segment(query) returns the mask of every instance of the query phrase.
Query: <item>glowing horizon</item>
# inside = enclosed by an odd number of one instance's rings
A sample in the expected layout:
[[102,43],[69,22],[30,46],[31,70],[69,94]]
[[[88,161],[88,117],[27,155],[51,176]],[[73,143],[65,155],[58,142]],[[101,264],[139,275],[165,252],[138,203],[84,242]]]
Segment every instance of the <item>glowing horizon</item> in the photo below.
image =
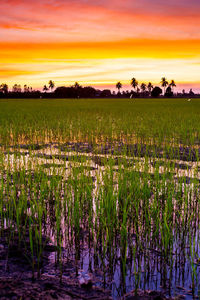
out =
[[162,3],[158,0],[149,1],[145,0],[138,1],[130,0],[112,0],[108,1],[102,0],[73,0],[36,0],[32,1],[18,0],[1,0],[0,8],[3,13],[0,22],[0,83],[5,82],[11,87],[16,83],[22,85],[26,84],[39,89],[50,80],[54,80],[56,85],[70,85],[77,81],[83,85],[91,85],[95,87],[115,87],[116,81],[121,81],[124,86],[128,86],[133,76],[141,83],[150,81],[158,85],[163,76],[170,80],[175,80],[178,90],[191,87],[196,91],[200,91],[200,3],[196,0],[187,1],[185,0],[169,1]]

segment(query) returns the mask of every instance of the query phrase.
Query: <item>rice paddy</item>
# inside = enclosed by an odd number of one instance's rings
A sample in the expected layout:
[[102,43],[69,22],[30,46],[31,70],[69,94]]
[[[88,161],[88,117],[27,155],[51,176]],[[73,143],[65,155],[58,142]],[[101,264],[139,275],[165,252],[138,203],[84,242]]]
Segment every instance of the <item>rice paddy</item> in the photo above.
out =
[[[33,280],[44,275],[53,276],[61,281],[69,276],[66,272],[66,266],[70,261],[74,263],[78,285],[87,284],[109,290],[112,299],[120,299],[131,292],[136,295],[143,291],[160,291],[168,298],[183,295],[188,299],[200,299],[200,174],[200,99],[193,99],[189,102],[185,99],[90,99],[44,100],[0,100],[0,245],[6,249],[5,272],[8,272],[10,254],[13,250],[22,252],[31,268]],[[45,271],[44,254],[48,247],[52,247],[48,258],[51,268]]]

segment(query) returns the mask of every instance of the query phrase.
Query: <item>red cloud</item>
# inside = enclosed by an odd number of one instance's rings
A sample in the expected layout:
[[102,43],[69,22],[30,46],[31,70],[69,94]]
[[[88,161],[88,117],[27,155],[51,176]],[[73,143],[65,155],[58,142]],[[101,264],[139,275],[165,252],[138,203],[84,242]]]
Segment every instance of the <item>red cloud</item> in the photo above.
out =
[[101,40],[99,41],[119,40],[125,38],[158,38],[171,39],[200,38],[200,3],[195,0],[190,0],[189,5],[187,0],[169,0],[165,2],[157,0],[139,0],[111,0],[107,1],[103,0],[78,0],[54,0],[50,1],[44,0],[0,0],[0,10],[2,12],[0,23],[0,30],[1,40],[6,41],[10,40],[47,41],[68,41]]

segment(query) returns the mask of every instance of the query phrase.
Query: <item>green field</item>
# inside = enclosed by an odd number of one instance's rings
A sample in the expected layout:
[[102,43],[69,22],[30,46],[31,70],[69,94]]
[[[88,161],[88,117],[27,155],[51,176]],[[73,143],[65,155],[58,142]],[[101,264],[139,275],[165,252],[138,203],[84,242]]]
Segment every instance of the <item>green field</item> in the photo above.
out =
[[192,145],[199,142],[200,126],[200,99],[194,99],[190,102],[185,99],[84,99],[62,100],[58,99],[50,100],[42,99],[44,100],[1,100],[0,105],[0,118],[1,140],[2,144],[20,142],[33,143],[33,141],[44,142],[44,138],[50,142],[66,142],[74,139],[78,141],[95,142],[119,142],[125,139],[128,143],[135,137],[142,141],[161,142],[178,142]]
[[15,247],[25,256],[32,271],[32,277],[41,277],[45,269],[44,256],[48,247],[55,247],[51,258],[57,267],[55,275],[62,281],[68,261],[73,262],[78,282],[83,279],[85,273],[90,274],[95,278],[93,284],[110,290],[113,298],[118,299],[133,289],[135,294],[145,290],[161,291],[167,296],[182,294],[187,295],[188,299],[200,295],[200,248],[199,209],[200,205],[200,99],[120,99],[77,99],[7,100],[0,100],[0,222],[0,241],[6,250],[8,265],[10,253]]

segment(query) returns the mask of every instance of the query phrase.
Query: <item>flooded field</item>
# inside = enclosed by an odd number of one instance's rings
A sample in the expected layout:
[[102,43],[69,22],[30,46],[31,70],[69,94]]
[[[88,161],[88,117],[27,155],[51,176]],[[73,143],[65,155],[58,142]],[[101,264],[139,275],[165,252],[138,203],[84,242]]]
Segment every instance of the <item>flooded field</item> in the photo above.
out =
[[0,128],[1,133],[0,158],[0,234],[0,277],[2,282],[7,279],[15,296],[16,288],[12,280],[20,279],[28,285],[31,280],[43,291],[53,289],[59,299],[64,299],[64,294],[76,299],[137,299],[162,299],[199,299],[200,293],[200,164],[200,100],[195,98],[191,104],[182,99],[168,100],[140,99],[133,101],[121,99],[111,100],[89,100],[49,100],[24,102],[17,100],[2,101]]

